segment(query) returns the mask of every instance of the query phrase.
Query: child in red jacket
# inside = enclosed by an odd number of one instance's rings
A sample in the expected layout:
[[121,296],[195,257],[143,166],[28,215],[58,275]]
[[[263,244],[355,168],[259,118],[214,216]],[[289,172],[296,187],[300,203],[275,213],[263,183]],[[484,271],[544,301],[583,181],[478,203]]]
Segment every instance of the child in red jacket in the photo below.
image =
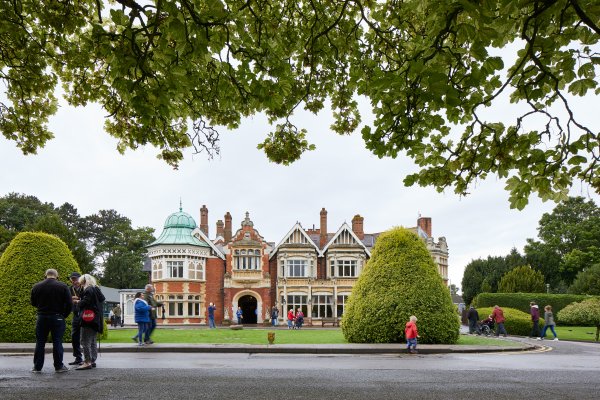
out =
[[417,338],[419,337],[416,323],[418,319],[414,316],[410,316],[410,320],[406,324],[405,330],[405,334],[407,342],[407,350],[412,354],[417,354]]

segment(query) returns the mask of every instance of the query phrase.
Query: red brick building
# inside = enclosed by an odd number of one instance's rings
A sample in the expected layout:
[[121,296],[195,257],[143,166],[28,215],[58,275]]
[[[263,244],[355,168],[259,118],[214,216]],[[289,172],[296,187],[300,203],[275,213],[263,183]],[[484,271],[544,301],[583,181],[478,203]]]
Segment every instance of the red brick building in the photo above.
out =
[[[279,320],[284,320],[288,309],[302,309],[309,324],[314,321],[341,317],[348,297],[369,256],[379,233],[365,233],[363,227],[364,218],[359,215],[354,216],[351,227],[344,222],[334,234],[327,231],[327,210],[320,210],[320,228],[305,229],[297,222],[278,244],[268,242],[262,237],[247,212],[238,230],[233,234],[231,213],[216,223],[217,230],[215,240],[208,239],[208,209],[203,205],[200,211],[200,227],[197,227],[193,218],[181,210],[167,217],[162,235],[147,248],[152,267],[152,280],[156,288],[156,297],[165,303],[164,319],[158,319],[164,324],[207,324],[207,305],[211,302],[216,304],[215,320],[218,325],[225,320],[234,321],[236,310],[240,307],[243,313],[243,323],[254,324],[269,319],[271,307],[276,306],[279,310]],[[448,248],[444,236],[435,241],[431,235],[431,218],[419,218],[414,230],[425,242],[437,265],[441,276],[447,283],[448,269]]]

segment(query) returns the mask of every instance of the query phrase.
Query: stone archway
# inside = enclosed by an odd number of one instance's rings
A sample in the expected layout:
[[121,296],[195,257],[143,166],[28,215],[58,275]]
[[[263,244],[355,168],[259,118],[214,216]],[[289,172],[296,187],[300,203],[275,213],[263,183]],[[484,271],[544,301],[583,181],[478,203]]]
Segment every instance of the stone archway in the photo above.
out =
[[243,318],[242,322],[245,324],[257,324],[257,316],[256,311],[258,306],[258,302],[256,297],[252,295],[247,294],[240,297],[238,301],[238,306],[241,307],[243,314]]

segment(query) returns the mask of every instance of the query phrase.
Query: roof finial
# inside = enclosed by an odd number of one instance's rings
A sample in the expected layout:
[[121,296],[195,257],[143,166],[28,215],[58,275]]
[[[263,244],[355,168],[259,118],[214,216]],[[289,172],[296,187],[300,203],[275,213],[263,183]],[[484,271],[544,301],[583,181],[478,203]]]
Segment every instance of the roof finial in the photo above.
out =
[[182,211],[182,200],[180,196],[180,208],[179,209],[181,213]]

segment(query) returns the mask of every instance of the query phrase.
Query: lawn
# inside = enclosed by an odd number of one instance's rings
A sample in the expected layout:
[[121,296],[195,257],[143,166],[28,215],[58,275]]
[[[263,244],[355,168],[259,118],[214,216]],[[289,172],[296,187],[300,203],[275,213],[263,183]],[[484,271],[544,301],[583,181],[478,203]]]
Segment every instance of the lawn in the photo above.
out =
[[[555,329],[559,338],[559,339],[570,340],[595,341],[596,327],[581,327],[561,326],[557,326]],[[552,332],[548,329],[546,333],[546,339],[552,339],[553,337]]]
[[[227,328],[211,329],[200,328],[196,329],[192,328],[179,329],[175,328],[157,328],[153,334],[153,339],[158,343],[195,343],[228,344],[267,344],[267,332],[276,332],[275,344],[343,344],[347,343],[340,329],[293,330],[281,329],[255,329],[233,330]],[[460,335],[458,345],[485,345],[494,346],[501,345],[505,346],[512,342],[483,337]],[[110,329],[108,339],[102,341],[106,343],[133,343],[131,337],[138,332],[134,329]]]

